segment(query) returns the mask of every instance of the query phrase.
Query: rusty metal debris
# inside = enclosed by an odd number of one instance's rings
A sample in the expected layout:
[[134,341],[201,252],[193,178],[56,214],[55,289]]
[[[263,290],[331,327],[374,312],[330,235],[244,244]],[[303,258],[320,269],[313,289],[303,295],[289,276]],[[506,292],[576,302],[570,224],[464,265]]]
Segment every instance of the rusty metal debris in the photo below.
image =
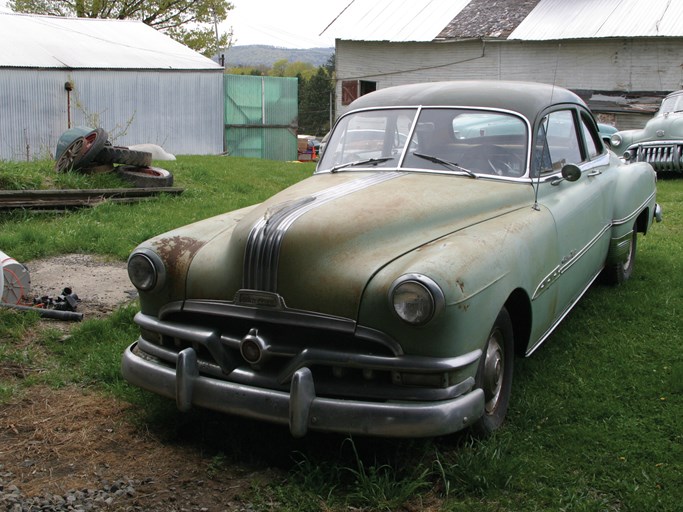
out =
[[30,299],[30,274],[27,268],[0,250],[0,307],[24,311],[35,311],[42,317],[62,320],[81,321],[84,315],[75,311],[80,300],[71,288],[64,288],[61,294],[56,298],[44,297]]

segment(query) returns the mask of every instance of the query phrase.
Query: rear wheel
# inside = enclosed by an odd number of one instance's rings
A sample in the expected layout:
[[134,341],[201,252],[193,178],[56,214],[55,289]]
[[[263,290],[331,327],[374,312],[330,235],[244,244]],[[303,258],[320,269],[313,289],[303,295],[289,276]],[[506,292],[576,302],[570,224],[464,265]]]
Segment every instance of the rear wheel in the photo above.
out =
[[622,262],[615,263],[607,265],[603,271],[603,278],[606,283],[616,285],[621,284],[630,278],[634,268],[637,245],[637,225],[634,224],[631,235],[626,259]]
[[490,332],[486,347],[479,364],[476,380],[476,387],[484,390],[485,400],[485,408],[483,416],[472,426],[475,432],[482,435],[488,435],[501,426],[507,413],[510,398],[513,372],[514,344],[512,322],[507,311],[504,307],[499,313]]

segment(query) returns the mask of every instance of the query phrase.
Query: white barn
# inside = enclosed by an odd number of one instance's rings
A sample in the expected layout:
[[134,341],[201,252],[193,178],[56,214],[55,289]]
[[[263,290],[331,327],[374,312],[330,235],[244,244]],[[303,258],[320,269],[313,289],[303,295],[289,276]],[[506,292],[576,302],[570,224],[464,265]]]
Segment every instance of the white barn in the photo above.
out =
[[174,154],[217,154],[223,152],[223,67],[139,21],[68,18],[28,15],[0,12],[0,111],[0,160],[14,161],[53,157],[59,136],[71,126],[104,127],[115,146],[154,142]]
[[641,126],[651,116],[667,93],[683,88],[683,2],[666,0],[378,0],[371,3],[353,0],[323,32],[335,36],[337,93],[336,111],[339,115],[354,98],[372,90],[407,83],[460,79],[492,79],[523,80],[550,83],[568,88],[579,94],[602,119],[624,129]]

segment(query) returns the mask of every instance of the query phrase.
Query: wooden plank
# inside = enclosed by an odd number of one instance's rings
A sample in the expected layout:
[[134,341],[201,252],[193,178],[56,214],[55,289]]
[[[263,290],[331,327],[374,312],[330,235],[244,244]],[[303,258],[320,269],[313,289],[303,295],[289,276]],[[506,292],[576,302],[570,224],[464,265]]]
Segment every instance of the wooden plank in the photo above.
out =
[[11,209],[15,208],[53,210],[93,206],[106,201],[131,203],[162,194],[178,195],[185,190],[177,187],[154,187],[149,188],[101,189],[74,189],[52,190],[6,190],[0,191],[0,209]]

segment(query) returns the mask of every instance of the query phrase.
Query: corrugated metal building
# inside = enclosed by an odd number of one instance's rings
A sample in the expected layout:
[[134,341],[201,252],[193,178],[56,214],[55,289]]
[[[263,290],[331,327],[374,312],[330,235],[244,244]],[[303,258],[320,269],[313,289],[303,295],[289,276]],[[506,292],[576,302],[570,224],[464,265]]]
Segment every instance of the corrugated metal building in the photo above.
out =
[[0,102],[0,160],[25,160],[53,156],[59,136],[71,126],[100,126],[108,131],[114,145],[155,143],[176,154],[217,154],[223,152],[223,67],[139,21],[68,18],[24,15],[0,12]]
[[553,83],[573,90],[583,97],[602,119],[624,129],[642,126],[651,116],[666,93],[683,88],[683,1],[659,0],[442,0],[377,0],[371,4],[357,0],[353,1],[324,31],[336,38],[337,112],[341,114],[352,99],[371,90],[408,83],[460,79],[508,79]]

